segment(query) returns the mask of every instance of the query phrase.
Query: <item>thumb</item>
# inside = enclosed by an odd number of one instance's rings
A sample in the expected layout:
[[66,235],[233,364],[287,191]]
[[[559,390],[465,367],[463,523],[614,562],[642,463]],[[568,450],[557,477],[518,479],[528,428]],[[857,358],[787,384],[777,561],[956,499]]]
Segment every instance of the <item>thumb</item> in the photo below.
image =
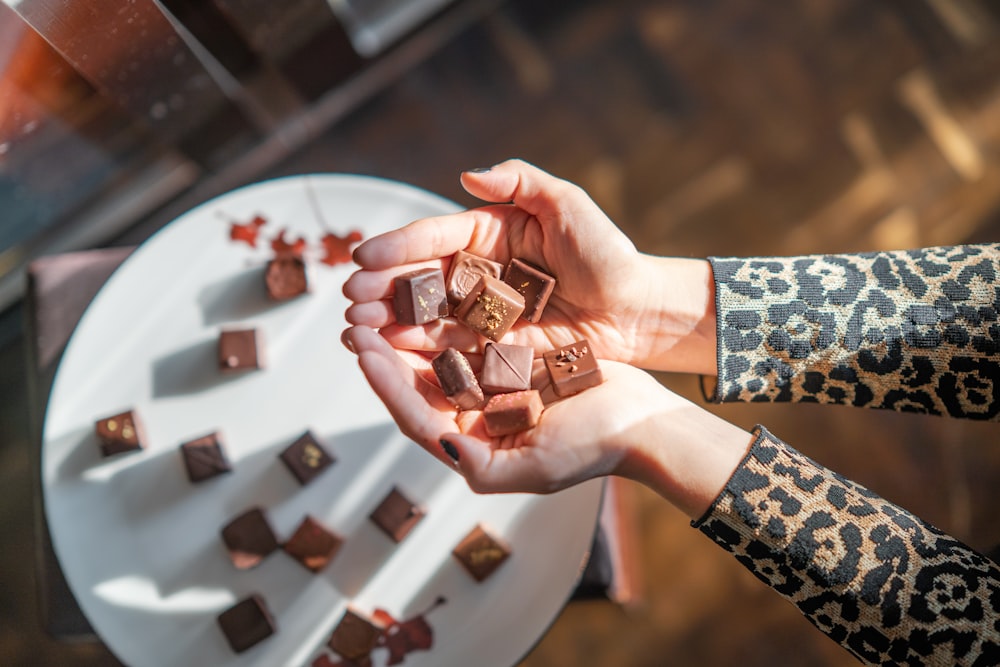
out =
[[504,203],[511,202],[531,215],[540,216],[553,213],[565,206],[567,198],[580,198],[589,199],[583,191],[571,183],[558,178],[531,164],[519,159],[509,159],[488,169],[479,169],[462,172],[460,179],[465,190],[470,194],[485,201],[493,203]]

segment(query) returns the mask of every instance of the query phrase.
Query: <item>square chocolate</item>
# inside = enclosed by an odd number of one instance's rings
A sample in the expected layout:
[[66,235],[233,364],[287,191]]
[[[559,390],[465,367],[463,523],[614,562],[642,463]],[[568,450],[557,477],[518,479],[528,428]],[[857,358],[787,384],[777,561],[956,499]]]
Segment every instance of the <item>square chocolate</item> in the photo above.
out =
[[180,449],[189,479],[192,483],[198,483],[222,474],[230,472],[232,469],[225,452],[219,432],[213,433],[188,441],[180,445]]
[[409,272],[394,278],[393,308],[397,323],[403,325],[421,325],[448,315],[448,305],[443,273],[439,268],[426,268]]
[[596,358],[592,353],[588,341],[584,339],[572,344],[544,353],[543,358],[551,379],[553,388],[556,394],[561,397],[571,396],[588,388],[599,385],[603,382],[603,377]]
[[510,285],[524,296],[525,307],[522,317],[529,322],[538,322],[546,305],[555,288],[556,279],[538,268],[518,258],[513,258],[507,267],[503,278],[504,282]]
[[498,437],[513,434],[534,427],[538,422],[544,408],[540,394],[536,389],[493,395],[482,410],[487,433],[493,437]]
[[507,560],[511,553],[509,546],[489,533],[482,525],[477,525],[453,550],[452,554],[477,582],[482,582],[488,577]]
[[425,511],[411,502],[396,486],[392,489],[370,516],[371,520],[380,528],[396,543],[401,542],[425,515]]
[[500,263],[460,250],[453,256],[447,279],[446,291],[449,301],[458,305],[472,289],[483,275],[489,275],[499,280],[503,271],[503,267]]
[[383,627],[370,618],[363,615],[349,608],[336,626],[327,643],[328,647],[343,658],[352,661],[359,661],[369,656],[383,631]]
[[142,450],[145,446],[145,438],[142,424],[135,409],[97,420],[95,424],[95,432],[99,440],[103,456],[107,457],[124,453],[132,453]]
[[484,394],[467,358],[460,351],[449,348],[436,355],[432,361],[432,366],[444,394],[453,404],[462,409],[469,410],[480,407],[485,399]]
[[236,568],[241,569],[249,569],[255,567],[266,557],[279,548],[278,541],[263,510],[258,507],[254,507],[231,520],[221,531],[221,536],[229,552],[229,556]]
[[261,337],[256,329],[232,329],[220,331],[218,341],[218,363],[220,371],[227,372],[235,372],[259,369],[263,367],[262,348],[260,347]]
[[335,556],[343,543],[343,539],[331,531],[314,518],[307,515],[293,534],[283,545],[283,550],[310,571],[315,573],[324,569]]
[[310,431],[307,431],[283,451],[279,457],[288,469],[301,485],[306,485],[336,461],[328,452],[327,452]]
[[480,375],[480,385],[484,391],[495,394],[526,390],[531,387],[531,380],[533,356],[533,350],[530,346],[513,345],[490,342],[486,344],[483,360],[483,365]]
[[472,330],[494,341],[498,341],[513,325],[524,310],[524,297],[509,285],[491,276],[484,275],[456,309],[455,316]]
[[279,301],[288,300],[308,292],[308,280],[305,263],[301,257],[290,255],[283,255],[270,260],[267,264],[265,271],[265,284],[267,292],[271,299]]
[[218,615],[217,621],[232,650],[237,653],[242,653],[275,633],[277,629],[274,619],[261,595],[253,594],[232,606]]

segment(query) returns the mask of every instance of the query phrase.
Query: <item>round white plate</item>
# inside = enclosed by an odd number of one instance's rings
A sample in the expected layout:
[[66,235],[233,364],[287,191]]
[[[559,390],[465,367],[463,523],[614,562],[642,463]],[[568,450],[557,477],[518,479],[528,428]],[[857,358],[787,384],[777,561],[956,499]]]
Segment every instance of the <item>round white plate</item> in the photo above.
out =
[[[588,553],[596,523],[602,486],[597,480],[551,496],[473,494],[459,476],[400,434],[339,339],[347,302],[340,289],[353,267],[320,263],[319,240],[328,229],[342,236],[356,228],[367,238],[421,217],[456,211],[458,205],[408,185],[367,177],[315,174],[270,181],[236,190],[186,213],[137,249],[101,290],[74,333],[56,375],[44,427],[43,476],[45,507],[56,553],[83,611],[111,650],[128,665],[309,665],[323,656],[338,660],[324,645],[348,604],[367,614],[381,608],[402,621],[421,614],[440,596],[448,601],[425,616],[434,633],[432,648],[407,654],[404,667],[467,665],[514,665],[542,635],[573,591]],[[233,568],[218,534],[223,524],[252,505],[264,506],[280,540],[287,539],[308,512],[346,539],[328,568],[314,575],[279,550],[253,570]],[[268,241],[284,229],[286,241],[304,237],[312,293],[280,305],[268,301],[262,283],[263,264],[273,255]],[[252,592],[263,595],[275,617],[279,632],[241,655],[233,654],[216,623],[216,615]],[[512,546],[512,556],[484,583],[475,583],[449,552],[478,522],[487,526]],[[233,377],[216,372],[216,342],[221,327],[248,325],[263,333],[267,368]],[[178,447],[182,442],[218,429],[223,435],[234,472],[194,485],[187,480]],[[134,408],[145,423],[148,445],[143,452],[103,459],[93,432],[96,419]],[[397,546],[367,518],[394,484],[427,510],[427,517]],[[276,455],[309,428],[338,461],[310,485],[300,487]],[[256,247],[229,239],[230,224],[248,222],[258,214],[266,219]],[[386,664],[386,649],[373,653],[376,667]]]

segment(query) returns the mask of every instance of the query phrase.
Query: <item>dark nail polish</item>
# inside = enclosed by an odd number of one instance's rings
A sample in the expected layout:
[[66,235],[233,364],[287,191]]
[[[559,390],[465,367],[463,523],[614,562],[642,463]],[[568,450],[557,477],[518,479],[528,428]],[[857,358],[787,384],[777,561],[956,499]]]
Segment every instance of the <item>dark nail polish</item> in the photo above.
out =
[[468,173],[481,174],[487,173],[492,170],[492,167],[479,167],[475,168],[466,170]]
[[445,453],[457,464],[459,460],[459,452],[452,443],[442,438],[439,441]]

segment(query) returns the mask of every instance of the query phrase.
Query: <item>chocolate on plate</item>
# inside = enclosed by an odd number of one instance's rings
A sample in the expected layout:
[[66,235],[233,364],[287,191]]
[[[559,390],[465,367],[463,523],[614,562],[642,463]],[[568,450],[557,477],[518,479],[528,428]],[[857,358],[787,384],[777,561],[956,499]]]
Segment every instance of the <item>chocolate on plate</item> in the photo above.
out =
[[453,404],[462,409],[467,410],[478,408],[484,401],[484,394],[467,358],[460,351],[449,348],[436,355],[432,361],[432,366],[444,394]]
[[523,431],[533,427],[537,424],[544,408],[540,394],[536,389],[492,395],[483,410],[483,415],[487,432],[491,437],[498,437]]
[[329,454],[310,431],[306,432],[280,453],[279,457],[295,478],[303,485],[307,484],[335,462],[334,458]]
[[547,303],[555,287],[556,279],[538,268],[518,258],[514,258],[509,262],[503,277],[504,282],[510,285],[524,296],[525,307],[522,317],[529,322],[538,322]]
[[372,619],[354,610],[349,608],[336,626],[327,643],[328,647],[342,657],[351,661],[360,661],[367,658],[376,645],[384,628]]
[[255,567],[265,558],[279,548],[279,543],[263,510],[256,506],[231,520],[220,532],[234,566],[240,569],[249,569]]
[[218,365],[220,370],[224,372],[235,372],[259,369],[263,367],[263,349],[261,345],[262,338],[257,329],[238,329],[222,330],[219,335],[218,342]]
[[217,431],[186,442],[180,445],[180,449],[189,480],[193,483],[198,483],[222,474],[230,472],[232,468],[226,454],[222,443],[221,436]]
[[269,261],[265,269],[265,284],[267,292],[271,299],[279,301],[287,300],[307,293],[309,288],[305,262],[301,257],[289,255],[282,255]]
[[141,451],[145,446],[145,438],[142,424],[135,409],[97,420],[95,424],[95,432],[100,444],[103,456],[107,457],[119,454]]
[[311,516],[307,515],[290,538],[283,545],[284,551],[312,572],[316,573],[324,569],[335,556],[343,543],[343,539],[322,524]]
[[394,278],[393,308],[397,323],[404,325],[422,325],[448,315],[448,305],[443,273],[439,268],[425,268],[409,272]]
[[425,515],[425,511],[409,500],[397,487],[394,486],[370,516],[371,520],[396,543],[401,542]]
[[481,276],[486,275],[499,279],[504,267],[499,263],[467,252],[460,249],[453,257],[447,280],[447,298],[454,304],[458,305],[475,286]]
[[480,375],[480,385],[484,391],[492,394],[527,390],[531,387],[533,350],[530,346],[513,345],[490,342],[486,344],[484,351],[483,366]]
[[558,396],[565,397],[573,395],[588,388],[599,385],[603,382],[603,377],[596,358],[592,353],[589,343],[584,339],[567,346],[561,347],[542,354],[551,379],[553,389]]
[[472,330],[494,341],[499,340],[513,325],[524,310],[524,297],[512,287],[500,280],[484,274],[455,311],[455,316]]
[[275,633],[277,629],[274,619],[268,608],[264,599],[260,595],[254,594],[237,603],[217,616],[217,621],[232,650],[237,653],[242,653]]
[[481,525],[477,525],[453,550],[453,555],[477,582],[482,582],[504,563],[511,554],[510,548],[501,540],[491,534]]

